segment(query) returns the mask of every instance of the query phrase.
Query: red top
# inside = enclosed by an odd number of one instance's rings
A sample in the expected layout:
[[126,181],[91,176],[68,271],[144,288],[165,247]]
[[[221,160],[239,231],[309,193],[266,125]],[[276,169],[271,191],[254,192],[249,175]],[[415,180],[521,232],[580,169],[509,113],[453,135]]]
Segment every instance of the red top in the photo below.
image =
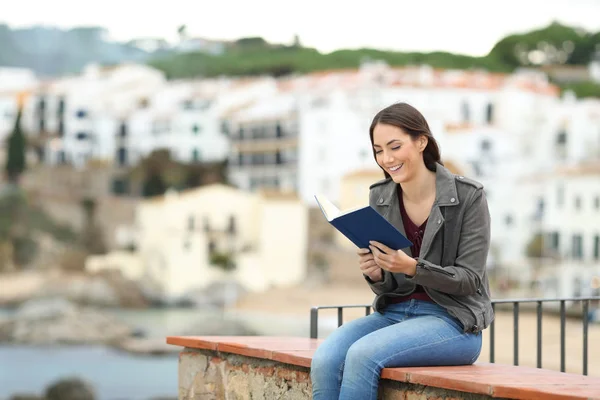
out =
[[[407,237],[413,244],[411,250],[413,257],[417,257],[419,255],[424,234],[428,219],[425,220],[421,226],[417,226],[410,218],[406,212],[403,201],[402,191],[399,185],[398,188],[398,195],[401,215],[402,217],[404,229]],[[421,285],[416,285],[415,291],[410,295],[402,297],[390,299],[389,303],[396,303],[410,300],[411,299],[416,299],[420,300],[433,301],[426,293]]]

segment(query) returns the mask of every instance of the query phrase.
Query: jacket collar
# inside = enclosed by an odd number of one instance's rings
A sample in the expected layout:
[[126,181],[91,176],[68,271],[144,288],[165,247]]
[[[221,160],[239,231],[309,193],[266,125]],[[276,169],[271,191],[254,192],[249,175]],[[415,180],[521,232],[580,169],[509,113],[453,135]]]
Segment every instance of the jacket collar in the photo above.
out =
[[[436,167],[436,196],[434,205],[443,206],[454,206],[460,203],[457,193],[456,183],[454,175],[445,167],[438,163]],[[397,185],[393,180],[389,179],[389,181],[382,187],[382,191],[377,201],[377,205],[391,205],[394,201],[397,194]]]
[[[456,181],[453,174],[447,169],[438,163],[436,169],[436,197],[429,216],[427,225],[425,230],[420,254],[412,254],[411,248],[401,249],[408,255],[414,257],[428,254],[430,248],[434,238],[445,223],[445,218],[440,206],[454,206],[459,204],[459,199],[457,195]],[[392,180],[388,178],[390,180],[381,185],[381,192],[377,201],[377,206],[388,206],[381,210],[382,214],[404,235],[406,235],[403,225],[397,192],[397,184]]]

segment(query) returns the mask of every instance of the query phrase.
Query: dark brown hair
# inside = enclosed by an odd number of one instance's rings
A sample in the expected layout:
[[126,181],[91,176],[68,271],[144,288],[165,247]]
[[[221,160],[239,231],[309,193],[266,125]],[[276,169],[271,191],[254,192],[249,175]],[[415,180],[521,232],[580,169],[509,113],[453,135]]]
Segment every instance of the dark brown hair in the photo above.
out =
[[[385,124],[394,126],[400,128],[414,140],[418,139],[422,135],[428,137],[428,142],[426,147],[423,152],[423,157],[426,167],[431,171],[436,171],[437,163],[442,164],[439,147],[431,132],[428,124],[423,115],[417,109],[406,103],[396,103],[385,108],[377,113],[374,118],[369,129],[371,143],[373,146],[373,132],[377,124]],[[384,174],[386,178],[390,177],[388,173],[384,169]],[[376,158],[375,150],[373,148],[373,156]]]

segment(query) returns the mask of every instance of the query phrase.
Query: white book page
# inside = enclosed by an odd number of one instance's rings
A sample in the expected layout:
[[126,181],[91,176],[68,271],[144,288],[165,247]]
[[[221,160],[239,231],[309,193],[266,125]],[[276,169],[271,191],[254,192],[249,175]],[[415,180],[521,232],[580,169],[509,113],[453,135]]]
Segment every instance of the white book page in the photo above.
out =
[[341,214],[340,210],[330,201],[322,195],[315,195],[316,200],[323,213],[328,221],[331,221],[337,217]]

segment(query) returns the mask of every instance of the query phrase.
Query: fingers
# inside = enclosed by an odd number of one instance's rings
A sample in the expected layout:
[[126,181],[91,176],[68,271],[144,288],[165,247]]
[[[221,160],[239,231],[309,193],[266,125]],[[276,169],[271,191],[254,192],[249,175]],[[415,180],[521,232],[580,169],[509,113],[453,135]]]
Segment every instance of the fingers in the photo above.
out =
[[371,267],[364,270],[362,270],[362,273],[368,276],[372,277],[377,271],[381,271],[381,268],[377,266],[373,266],[375,267]]
[[382,252],[374,246],[371,245],[375,263],[381,268],[385,270],[392,271],[394,264],[394,256],[386,254]]
[[359,263],[363,263],[373,259],[374,257],[372,253],[369,249],[359,249],[358,248],[357,253],[359,256]]
[[394,251],[387,246],[379,242],[375,241],[369,241],[370,245],[369,247],[375,246],[377,248],[381,251],[388,254],[392,254]]
[[377,263],[373,260],[369,260],[359,264],[360,269],[364,271],[367,269],[377,267],[378,269]]
[[378,248],[374,246],[370,246],[372,252],[376,260],[385,260],[389,262],[393,261],[394,256],[392,255],[394,254],[387,254],[383,252]]

